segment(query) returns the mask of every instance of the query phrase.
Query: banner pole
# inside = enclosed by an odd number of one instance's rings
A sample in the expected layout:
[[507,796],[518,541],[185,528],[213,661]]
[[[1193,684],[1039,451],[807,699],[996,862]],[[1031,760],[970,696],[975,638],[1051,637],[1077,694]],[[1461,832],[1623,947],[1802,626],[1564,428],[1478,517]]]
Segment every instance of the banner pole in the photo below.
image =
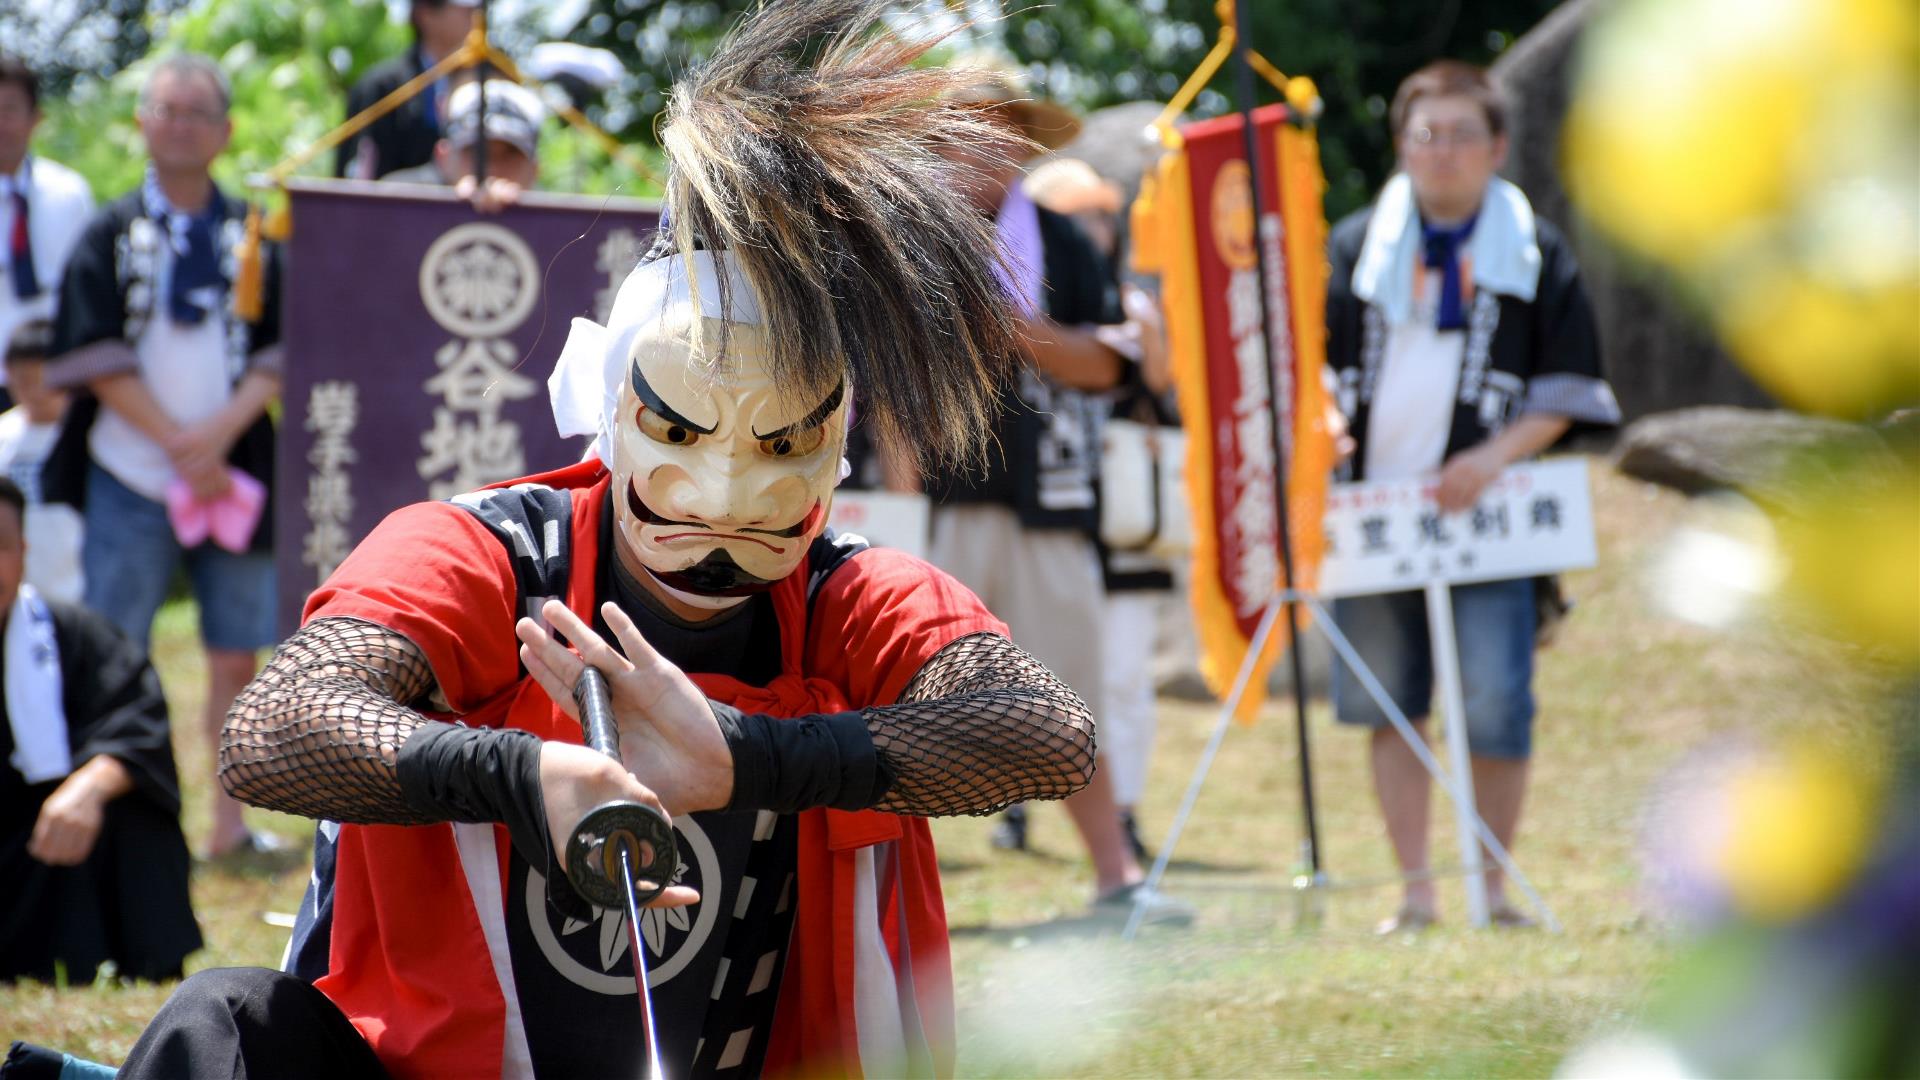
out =
[[1252,672],[1258,656],[1272,632],[1281,607],[1292,607],[1277,594],[1268,601],[1249,647],[1243,657],[1233,687],[1222,703],[1217,723],[1204,749],[1167,835],[1141,888],[1137,891],[1133,908],[1123,931],[1123,940],[1133,940],[1170,863],[1175,849],[1241,701],[1251,681]]
[[[1262,171],[1254,113],[1255,90],[1254,71],[1248,60],[1248,19],[1245,5],[1223,0],[1233,19],[1237,109],[1242,117],[1244,147],[1249,168],[1254,230],[1254,246],[1267,363],[1263,366],[1271,411],[1270,438],[1273,457],[1277,537],[1283,589],[1290,595],[1295,586],[1287,479],[1288,466],[1281,427],[1286,415],[1275,376],[1274,344],[1279,338],[1274,324],[1275,314],[1269,300],[1269,280],[1265,246],[1259,233],[1263,216],[1261,179]],[[1304,664],[1298,640],[1299,622],[1296,603],[1284,602],[1299,754],[1299,773],[1305,835],[1303,841],[1305,861],[1315,884],[1322,881],[1321,847],[1317,822],[1308,728]]]
[[[488,140],[486,127],[487,105],[487,92],[486,85],[490,72],[490,65],[484,53],[478,67],[478,133],[474,148],[474,160],[476,193],[484,193],[486,189],[488,158]],[[488,18],[489,0],[481,0],[477,16],[477,28],[481,43],[485,45],[490,29]]]
[[1445,712],[1446,738],[1457,794],[1455,801],[1456,826],[1465,878],[1467,905],[1471,925],[1479,929],[1489,925],[1490,916],[1481,847],[1477,834],[1478,816],[1464,706],[1464,700],[1449,582],[1433,579],[1424,586],[1434,667]]

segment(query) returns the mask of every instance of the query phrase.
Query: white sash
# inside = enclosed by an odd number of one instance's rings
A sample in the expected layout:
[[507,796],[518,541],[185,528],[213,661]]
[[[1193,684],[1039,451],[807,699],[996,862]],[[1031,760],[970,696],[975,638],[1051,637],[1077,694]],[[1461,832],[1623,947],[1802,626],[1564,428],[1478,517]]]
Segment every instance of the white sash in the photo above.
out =
[[4,631],[5,699],[14,747],[9,763],[30,783],[40,783],[64,777],[73,769],[63,698],[63,679],[51,611],[31,586],[21,583]]

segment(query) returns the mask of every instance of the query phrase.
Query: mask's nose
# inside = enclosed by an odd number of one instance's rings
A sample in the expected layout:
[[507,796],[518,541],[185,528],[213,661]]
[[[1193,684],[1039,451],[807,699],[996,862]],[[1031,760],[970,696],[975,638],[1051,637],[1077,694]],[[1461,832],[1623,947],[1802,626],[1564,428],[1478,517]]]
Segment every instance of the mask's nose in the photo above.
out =
[[753,472],[715,467],[701,471],[701,475],[686,475],[675,485],[670,496],[676,508],[675,516],[719,528],[738,527],[769,527],[778,509],[778,501],[762,477],[754,477]]

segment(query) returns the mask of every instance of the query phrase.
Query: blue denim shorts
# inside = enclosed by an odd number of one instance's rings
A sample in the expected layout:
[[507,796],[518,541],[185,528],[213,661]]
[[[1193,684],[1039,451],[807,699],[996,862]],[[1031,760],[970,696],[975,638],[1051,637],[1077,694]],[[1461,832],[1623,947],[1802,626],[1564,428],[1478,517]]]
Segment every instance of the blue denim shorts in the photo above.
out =
[[[1474,755],[1521,760],[1529,756],[1535,704],[1531,684],[1537,614],[1533,578],[1456,586],[1451,591],[1469,743]],[[1417,591],[1336,599],[1332,619],[1352,643],[1395,704],[1412,721],[1428,715],[1436,684],[1424,592]],[[1332,689],[1337,719],[1344,724],[1383,727],[1389,721],[1351,670],[1336,658]]]
[[276,578],[272,555],[264,553],[234,554],[209,541],[184,551],[176,538],[164,505],[136,493],[96,464],[89,466],[82,559],[85,577],[85,603],[143,646],[148,643],[153,619],[166,598],[176,567],[184,562],[199,610],[202,640],[209,649],[250,651],[276,644]]

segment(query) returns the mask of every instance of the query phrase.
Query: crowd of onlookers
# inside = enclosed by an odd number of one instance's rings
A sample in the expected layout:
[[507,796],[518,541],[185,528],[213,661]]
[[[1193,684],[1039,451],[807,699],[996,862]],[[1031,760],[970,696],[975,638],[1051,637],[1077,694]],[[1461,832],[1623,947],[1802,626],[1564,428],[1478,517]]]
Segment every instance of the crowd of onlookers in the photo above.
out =
[[[200,942],[187,901],[187,864],[165,700],[145,656],[155,616],[182,574],[194,597],[208,681],[200,728],[213,747],[233,697],[256,675],[260,651],[276,643],[277,605],[271,506],[275,434],[268,407],[280,390],[280,251],[264,245],[260,311],[241,314],[235,298],[248,207],[211,177],[233,134],[229,77],[211,58],[172,52],[154,62],[140,92],[136,116],[149,160],[140,186],[100,205],[82,176],[29,148],[43,116],[39,78],[22,58],[0,57],[0,257],[0,341],[5,341],[6,407],[0,421],[0,531],[0,608],[5,627],[5,724],[0,737],[0,869],[12,883],[0,905],[0,977],[54,977],[56,959],[80,982],[106,959],[130,976],[169,976]],[[341,155],[342,172],[408,182],[451,185],[483,211],[503,207],[534,183],[542,105],[520,85],[489,79],[483,132],[477,79],[458,75],[431,86],[423,104],[377,125]],[[248,828],[240,805],[215,787],[204,855],[211,859],[282,846],[273,834]],[[464,36],[475,7],[456,0],[415,3],[416,46],[402,64],[443,53]],[[476,144],[485,138],[488,182],[474,183]],[[358,101],[390,76],[376,69],[355,93]],[[166,842],[141,840],[155,822],[166,822]]]
[[[202,727],[212,734],[276,633],[272,541],[266,504],[273,463],[273,429],[266,410],[280,385],[277,264],[267,269],[266,309],[254,320],[239,318],[231,301],[246,207],[212,182],[210,168],[231,137],[228,77],[207,57],[173,53],[153,65],[137,109],[149,162],[140,186],[98,207],[84,179],[28,149],[42,115],[36,74],[16,57],[0,61],[0,168],[9,189],[4,221],[9,288],[0,309],[13,407],[0,419],[7,484],[0,494],[1,601],[5,602],[6,797],[0,840],[9,880],[26,882],[0,911],[0,973],[51,977],[57,960],[83,982],[103,959],[134,976],[173,974],[200,940],[187,901],[187,864],[166,707],[145,654],[154,618],[181,569],[195,592],[209,680]],[[216,794],[208,854],[218,856],[268,842],[247,829],[237,804]]]
[[[76,981],[103,959],[132,975],[171,976],[200,941],[186,902],[187,859],[164,700],[144,654],[155,616],[182,569],[195,597],[209,680],[201,727],[214,747],[227,709],[276,635],[270,402],[280,389],[279,254],[267,246],[261,312],[241,319],[232,302],[246,207],[209,172],[232,135],[228,78],[211,59],[172,53],[153,64],[137,108],[149,160],[142,184],[100,206],[79,175],[28,150],[41,107],[35,73],[19,59],[0,57],[0,329],[11,408],[0,416],[0,569],[6,723],[0,731],[0,977],[50,977],[57,958]],[[1103,545],[1098,527],[1101,426],[1112,415],[1175,423],[1166,345],[1149,285],[1126,272],[1126,206],[1139,177],[1107,177],[1059,150],[1080,128],[1071,112],[1033,97],[1013,74],[990,74],[971,99],[1006,126],[1005,154],[963,159],[967,197],[998,225],[1030,362],[1005,397],[986,470],[926,474],[852,445],[853,484],[925,493],[932,500],[930,559],[975,591],[1021,644],[1090,702],[1100,725],[1100,770],[1065,806],[1094,866],[1096,909],[1133,905],[1147,855],[1137,821],[1154,729],[1152,663],[1159,600],[1174,591],[1179,568],[1148,554]],[[1402,166],[1372,207],[1332,230],[1327,359],[1357,449],[1346,472],[1376,479],[1437,474],[1446,509],[1467,508],[1502,467],[1551,446],[1573,425],[1618,419],[1598,366],[1596,333],[1566,243],[1496,174],[1507,148],[1500,97],[1480,70],[1443,62],[1410,77],[1389,114]],[[337,172],[356,179],[448,185],[482,211],[498,210],[535,185],[544,103],[523,86],[466,72],[441,80],[343,145]],[[1461,587],[1454,597],[1478,792],[1495,834],[1513,844],[1530,748],[1533,581]],[[1419,929],[1436,916],[1426,857],[1428,777],[1348,674],[1333,687],[1340,720],[1372,727],[1371,761],[1389,836],[1410,884],[1389,929]],[[1340,602],[1335,613],[1408,717],[1424,720],[1433,683],[1423,608],[1417,593]],[[462,0],[414,0],[414,47],[366,76],[349,97],[349,116],[423,72],[467,38],[475,8]],[[207,858],[276,844],[245,825],[239,804],[215,789]],[[1029,817],[1017,807],[996,825],[996,846],[1026,848]],[[1497,920],[1524,924],[1490,874]],[[1458,391],[1469,368],[1500,400]],[[1178,903],[1151,897],[1157,917],[1190,918]]]

